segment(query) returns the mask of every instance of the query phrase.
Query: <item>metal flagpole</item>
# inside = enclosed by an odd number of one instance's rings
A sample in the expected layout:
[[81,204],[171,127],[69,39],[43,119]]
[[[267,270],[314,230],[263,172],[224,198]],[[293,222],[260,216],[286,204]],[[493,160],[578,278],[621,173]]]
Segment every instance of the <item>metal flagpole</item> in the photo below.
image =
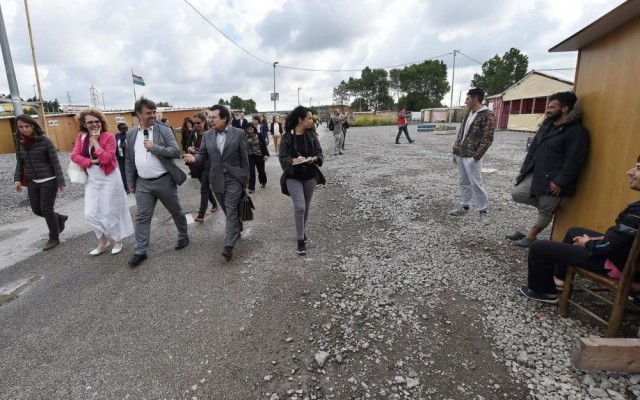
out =
[[137,100],[137,98],[135,88],[135,83],[133,81],[133,77],[134,73],[133,72],[133,68],[132,71],[132,75],[131,77],[133,85],[134,99],[134,105]]

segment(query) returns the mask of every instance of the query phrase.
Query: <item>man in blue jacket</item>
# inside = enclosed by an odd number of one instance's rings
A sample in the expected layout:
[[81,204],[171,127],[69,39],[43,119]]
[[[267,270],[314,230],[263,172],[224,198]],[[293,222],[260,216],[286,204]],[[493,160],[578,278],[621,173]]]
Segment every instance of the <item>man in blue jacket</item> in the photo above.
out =
[[517,231],[506,235],[507,239],[514,241],[515,245],[528,248],[541,232],[551,223],[554,211],[564,197],[572,197],[576,192],[578,179],[587,159],[589,147],[589,132],[582,124],[581,113],[574,107],[578,97],[572,92],[560,92],[550,96],[545,119],[531,144],[516,180],[516,184],[511,194],[514,201],[536,207],[539,215],[527,235]]

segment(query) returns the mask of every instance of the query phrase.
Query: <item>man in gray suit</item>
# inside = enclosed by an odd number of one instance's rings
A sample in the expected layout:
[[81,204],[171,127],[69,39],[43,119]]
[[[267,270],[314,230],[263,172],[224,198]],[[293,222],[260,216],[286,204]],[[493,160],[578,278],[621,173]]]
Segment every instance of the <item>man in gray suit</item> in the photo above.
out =
[[186,179],[186,174],[174,163],[174,159],[179,159],[181,153],[172,131],[168,128],[156,123],[156,107],[154,101],[141,97],[135,104],[135,111],[140,124],[127,133],[126,142],[125,168],[129,193],[135,193],[137,205],[135,234],[137,239],[134,254],[128,263],[132,267],[136,267],[147,258],[146,252],[149,246],[151,222],[156,204],[158,199],[171,214],[178,231],[178,240],[175,250],[179,250],[189,245],[189,240],[186,216],[181,207],[177,193],[177,185],[181,185]]
[[209,160],[211,165],[210,176],[210,184],[216,198],[226,216],[226,235],[222,254],[228,261],[232,258],[233,250],[242,230],[242,223],[239,219],[239,204],[249,176],[249,165],[245,134],[243,130],[231,126],[231,113],[225,106],[215,105],[210,108],[210,122],[213,129],[205,132],[202,141],[199,151],[195,155],[185,154],[183,157],[186,162],[202,164]]

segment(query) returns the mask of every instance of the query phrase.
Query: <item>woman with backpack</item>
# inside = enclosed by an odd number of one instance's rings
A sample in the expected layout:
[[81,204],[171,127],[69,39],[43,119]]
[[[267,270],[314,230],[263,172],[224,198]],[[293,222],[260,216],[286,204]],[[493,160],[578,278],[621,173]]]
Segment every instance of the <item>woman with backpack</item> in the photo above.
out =
[[290,195],[293,203],[298,255],[305,255],[308,239],[305,233],[305,229],[309,214],[311,201],[316,187],[323,179],[319,169],[323,162],[323,155],[319,140],[312,128],[313,119],[311,110],[302,106],[298,106],[290,113],[285,122],[285,132],[280,145],[279,160],[284,173],[280,183],[284,183],[283,193]]

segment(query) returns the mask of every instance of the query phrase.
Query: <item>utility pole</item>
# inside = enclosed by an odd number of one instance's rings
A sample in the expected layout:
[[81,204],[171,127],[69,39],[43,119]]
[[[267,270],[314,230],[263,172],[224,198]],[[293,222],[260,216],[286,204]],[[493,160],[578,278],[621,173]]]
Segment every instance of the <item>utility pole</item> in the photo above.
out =
[[89,90],[90,98],[90,103],[91,103],[93,107],[98,107],[99,102],[98,97],[98,92],[96,88],[92,85]]
[[276,111],[276,100],[277,96],[276,89],[276,76],[275,78],[276,70],[276,65],[280,63],[276,61],[276,62],[273,63],[273,87],[274,87],[273,92],[274,112],[275,115]]
[[66,94],[67,100],[68,105],[71,105],[72,100],[70,94],[70,93],[68,90]]
[[40,107],[39,108],[40,112],[40,116],[42,119],[42,126],[46,134],[48,135],[47,123],[45,117],[44,103],[39,76],[33,38],[30,20],[30,17],[27,0],[24,0],[26,18],[27,20],[27,24],[30,41],[32,56],[34,67],[36,82],[38,90]]
[[298,89],[297,87],[298,101],[298,105],[300,105],[300,90],[302,89],[300,86]]
[[12,103],[15,117],[16,116],[23,114],[22,104],[21,104],[17,82],[9,45],[4,20],[2,13],[1,6],[0,7],[0,45],[2,52],[10,93]]
[[311,104],[313,104],[311,102],[313,98],[311,97],[310,96],[309,103],[309,108],[311,108]]
[[449,124],[451,124],[453,119],[453,93],[454,89],[455,73],[455,67],[456,53],[460,51],[458,50],[453,50],[453,61],[452,76],[451,89],[450,110]]
[[106,110],[106,108],[104,96],[104,92],[102,92],[102,98],[103,110]]

